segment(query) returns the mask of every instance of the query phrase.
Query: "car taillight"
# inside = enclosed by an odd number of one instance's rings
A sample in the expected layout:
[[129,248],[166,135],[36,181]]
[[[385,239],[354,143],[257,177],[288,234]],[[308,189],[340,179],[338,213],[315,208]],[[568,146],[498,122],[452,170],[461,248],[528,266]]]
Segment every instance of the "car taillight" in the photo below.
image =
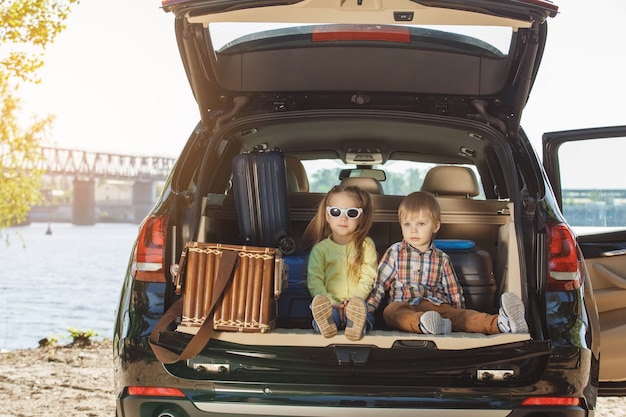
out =
[[548,249],[548,270],[547,291],[570,291],[579,288],[581,284],[581,275],[579,267],[579,260],[576,239],[574,234],[570,228],[565,224],[547,224],[546,226]]
[[522,403],[523,406],[577,406],[581,404],[580,398],[576,397],[555,397],[548,396],[544,397],[530,397],[525,399]]
[[323,26],[318,27],[313,30],[312,37],[312,42],[347,41],[375,41],[404,43],[411,43],[410,32],[408,28],[370,25],[358,25],[340,26],[334,25],[329,27]]
[[185,397],[185,395],[180,389],[163,387],[143,386],[128,386],[127,391],[128,395],[139,396],[164,397]]
[[165,258],[165,247],[167,232],[168,216],[151,216],[146,218],[140,227],[139,236],[135,250],[132,266],[133,276],[137,281],[158,282],[166,282],[164,270]]

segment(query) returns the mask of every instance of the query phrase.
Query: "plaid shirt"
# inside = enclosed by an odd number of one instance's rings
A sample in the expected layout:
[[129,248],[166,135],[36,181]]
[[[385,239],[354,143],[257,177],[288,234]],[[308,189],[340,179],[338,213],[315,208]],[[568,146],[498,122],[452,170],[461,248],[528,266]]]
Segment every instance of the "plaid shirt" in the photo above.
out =
[[464,299],[462,289],[459,284],[448,255],[435,247],[433,242],[427,251],[421,252],[403,240],[390,246],[383,256],[378,267],[378,277],[373,290],[368,299],[368,305],[374,309],[378,307],[386,291],[389,291],[389,303],[396,301],[407,302],[412,305],[417,305],[421,300],[426,299],[437,305],[446,303],[458,308],[464,308]]

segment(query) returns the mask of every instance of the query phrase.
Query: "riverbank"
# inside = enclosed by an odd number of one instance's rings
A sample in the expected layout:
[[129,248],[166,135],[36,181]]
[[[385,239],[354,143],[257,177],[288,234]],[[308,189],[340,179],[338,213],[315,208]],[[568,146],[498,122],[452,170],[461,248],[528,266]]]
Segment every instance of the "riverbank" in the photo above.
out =
[[110,341],[96,341],[86,345],[47,347],[9,351],[0,353],[0,417],[25,417],[47,415],[70,417],[111,417],[115,415],[115,398],[113,383],[112,347]]
[[[44,415],[61,415],[65,417],[111,417],[115,415],[115,395],[113,387],[112,348],[110,341],[95,341],[83,346],[63,346],[16,350],[0,353],[0,417],[34,417]],[[615,397],[600,397],[598,401],[598,410],[595,417],[626,417],[626,399]]]

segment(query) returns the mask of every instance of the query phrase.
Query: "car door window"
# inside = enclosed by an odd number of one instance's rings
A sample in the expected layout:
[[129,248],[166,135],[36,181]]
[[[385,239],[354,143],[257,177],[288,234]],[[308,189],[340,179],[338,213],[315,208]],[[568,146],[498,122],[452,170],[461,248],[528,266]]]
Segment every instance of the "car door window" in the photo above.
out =
[[598,139],[567,142],[561,145],[558,154],[560,167],[562,206],[564,216],[570,225],[580,234],[585,234],[626,229],[626,180],[623,157],[626,147],[626,137]]

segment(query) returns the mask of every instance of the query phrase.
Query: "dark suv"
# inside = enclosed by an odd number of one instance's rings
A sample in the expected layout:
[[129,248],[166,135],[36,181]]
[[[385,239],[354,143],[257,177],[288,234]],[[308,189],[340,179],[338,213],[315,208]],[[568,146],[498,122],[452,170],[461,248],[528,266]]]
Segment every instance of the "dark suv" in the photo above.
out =
[[[601,284],[602,299],[592,293],[592,278],[608,268],[617,278],[626,276],[625,232],[589,234],[580,240],[562,214],[558,151],[569,136],[559,132],[545,136],[545,170],[519,123],[539,65],[546,38],[548,19],[557,15],[557,6],[543,0],[391,0],[305,1],[165,0],[162,7],[175,16],[175,31],[184,66],[201,115],[153,210],[142,223],[122,289],[114,334],[115,374],[118,417],[250,415],[303,416],[593,416],[598,392],[620,394],[626,385],[626,367],[617,347],[626,322],[626,297],[615,291],[617,284]],[[454,332],[447,335],[408,334],[387,328],[378,311],[374,330],[355,342],[341,334],[328,340],[312,331],[306,280],[306,248],[300,238],[326,192],[337,183],[356,183],[371,193],[375,211],[370,235],[380,253],[402,237],[396,214],[401,197],[421,188],[436,195],[442,210],[442,225],[436,237],[438,246],[450,254],[469,307],[496,313],[500,293],[516,292],[525,304],[529,333],[488,335]],[[279,268],[269,327],[260,331],[217,329],[192,357],[169,361],[154,353],[165,350],[178,358],[199,333],[198,326],[187,326],[174,307],[187,295],[181,278],[188,242],[208,242],[236,246],[251,242],[240,226],[241,209],[233,195],[233,161],[239,154],[274,152],[284,161],[285,187],[271,176],[254,187],[278,186],[272,194],[288,210],[287,239],[266,242],[290,268]],[[595,131],[578,131],[573,140],[626,135],[624,127]],[[604,357],[613,369],[600,369],[601,323]],[[258,302],[251,291],[242,303]],[[162,327],[164,315],[174,319]]]

